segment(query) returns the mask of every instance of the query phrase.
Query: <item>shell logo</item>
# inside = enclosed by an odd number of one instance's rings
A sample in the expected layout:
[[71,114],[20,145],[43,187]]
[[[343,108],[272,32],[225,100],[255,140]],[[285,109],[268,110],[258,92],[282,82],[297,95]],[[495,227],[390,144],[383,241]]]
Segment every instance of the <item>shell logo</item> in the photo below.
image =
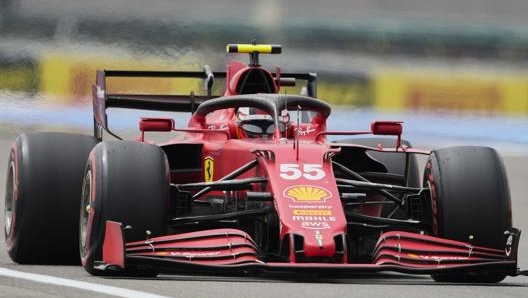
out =
[[297,185],[288,188],[284,190],[284,196],[289,198],[296,202],[309,202],[307,203],[316,202],[323,202],[332,196],[331,192],[321,187],[309,185]]

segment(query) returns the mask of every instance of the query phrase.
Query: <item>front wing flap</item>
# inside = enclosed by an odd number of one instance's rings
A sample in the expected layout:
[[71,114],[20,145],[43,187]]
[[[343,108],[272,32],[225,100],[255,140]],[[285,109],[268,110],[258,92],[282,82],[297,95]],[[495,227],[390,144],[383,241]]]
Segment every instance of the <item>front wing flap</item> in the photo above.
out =
[[265,262],[262,258],[263,254],[248,234],[237,229],[216,229],[150,238],[143,241],[124,243],[122,224],[117,222],[107,221],[103,252],[103,259],[95,268],[99,270],[111,270],[124,271],[128,266],[152,268],[165,273],[176,273],[181,272],[190,273],[239,274],[288,273],[292,272],[307,273],[320,273],[329,276],[346,276],[390,271],[411,274],[446,274],[492,272],[503,272],[510,276],[527,275],[527,271],[520,271],[517,267],[517,250],[520,234],[519,230],[511,229],[505,233],[505,250],[480,247],[467,243],[413,233],[392,231],[381,235],[374,250],[372,263],[350,263],[346,264],[328,263],[295,263]]

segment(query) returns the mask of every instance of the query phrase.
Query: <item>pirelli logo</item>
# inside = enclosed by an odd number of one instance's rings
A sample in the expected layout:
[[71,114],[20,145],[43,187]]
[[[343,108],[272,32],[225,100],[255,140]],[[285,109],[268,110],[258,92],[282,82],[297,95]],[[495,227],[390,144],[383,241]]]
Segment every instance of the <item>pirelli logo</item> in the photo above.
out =
[[302,210],[296,209],[294,210],[293,211],[293,215],[300,216],[330,216],[332,215],[332,211],[330,210],[306,210],[300,209]]
[[284,196],[291,199],[296,202],[305,202],[309,203],[316,202],[324,202],[332,196],[331,192],[322,187],[311,185],[298,185],[289,187],[284,190]]

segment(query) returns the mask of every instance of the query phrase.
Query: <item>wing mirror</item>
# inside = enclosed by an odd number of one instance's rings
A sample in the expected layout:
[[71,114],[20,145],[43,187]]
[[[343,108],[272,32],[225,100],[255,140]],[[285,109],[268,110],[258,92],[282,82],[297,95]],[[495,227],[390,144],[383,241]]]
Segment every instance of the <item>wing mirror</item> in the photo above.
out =
[[401,135],[402,133],[402,121],[373,121],[371,124],[371,130],[374,135]]
[[142,117],[140,120],[139,124],[139,128],[141,132],[141,134],[140,141],[144,141],[144,134],[146,131],[165,132],[169,132],[173,130],[175,126],[174,120],[171,118],[148,118]]
[[396,144],[396,148],[400,148],[401,146],[401,136],[403,129],[402,125],[403,121],[374,121],[372,122],[371,123],[371,130],[372,134],[377,135],[393,135],[397,136]]

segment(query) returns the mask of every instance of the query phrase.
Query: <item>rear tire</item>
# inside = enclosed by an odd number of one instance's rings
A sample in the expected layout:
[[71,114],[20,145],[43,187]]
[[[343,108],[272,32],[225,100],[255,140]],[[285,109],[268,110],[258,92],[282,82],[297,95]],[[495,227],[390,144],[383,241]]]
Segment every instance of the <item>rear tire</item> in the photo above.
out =
[[90,150],[98,143],[94,137],[67,133],[45,132],[21,134],[14,142],[9,156],[5,200],[5,235],[7,251],[11,259],[17,263],[32,264],[79,264],[78,235],[78,225],[79,219],[78,204],[81,193],[81,188],[84,166]]
[[[504,232],[512,226],[512,221],[510,195],[507,177],[501,157],[494,149],[486,147],[466,146],[468,147],[451,147],[433,151],[428,159],[424,173],[424,186],[431,188],[432,235],[464,242],[470,242],[474,245],[500,249],[505,247]],[[506,277],[506,273],[488,272],[472,274],[440,275],[431,276],[437,281],[448,282],[499,282]]]
[[[125,242],[147,239],[147,230],[151,232],[151,237],[167,234],[169,210],[169,172],[167,158],[162,149],[153,145],[131,141],[106,141],[97,145],[90,154],[86,166],[83,183],[82,199],[80,213],[80,234],[79,242],[82,264],[86,271],[94,275],[105,275],[114,273],[94,269],[95,261],[102,261],[102,251],[106,221],[110,220],[120,222],[133,228],[125,231]],[[158,274],[150,270],[135,270],[138,268],[126,268],[125,272],[113,272],[117,275],[129,275],[154,276]]]

